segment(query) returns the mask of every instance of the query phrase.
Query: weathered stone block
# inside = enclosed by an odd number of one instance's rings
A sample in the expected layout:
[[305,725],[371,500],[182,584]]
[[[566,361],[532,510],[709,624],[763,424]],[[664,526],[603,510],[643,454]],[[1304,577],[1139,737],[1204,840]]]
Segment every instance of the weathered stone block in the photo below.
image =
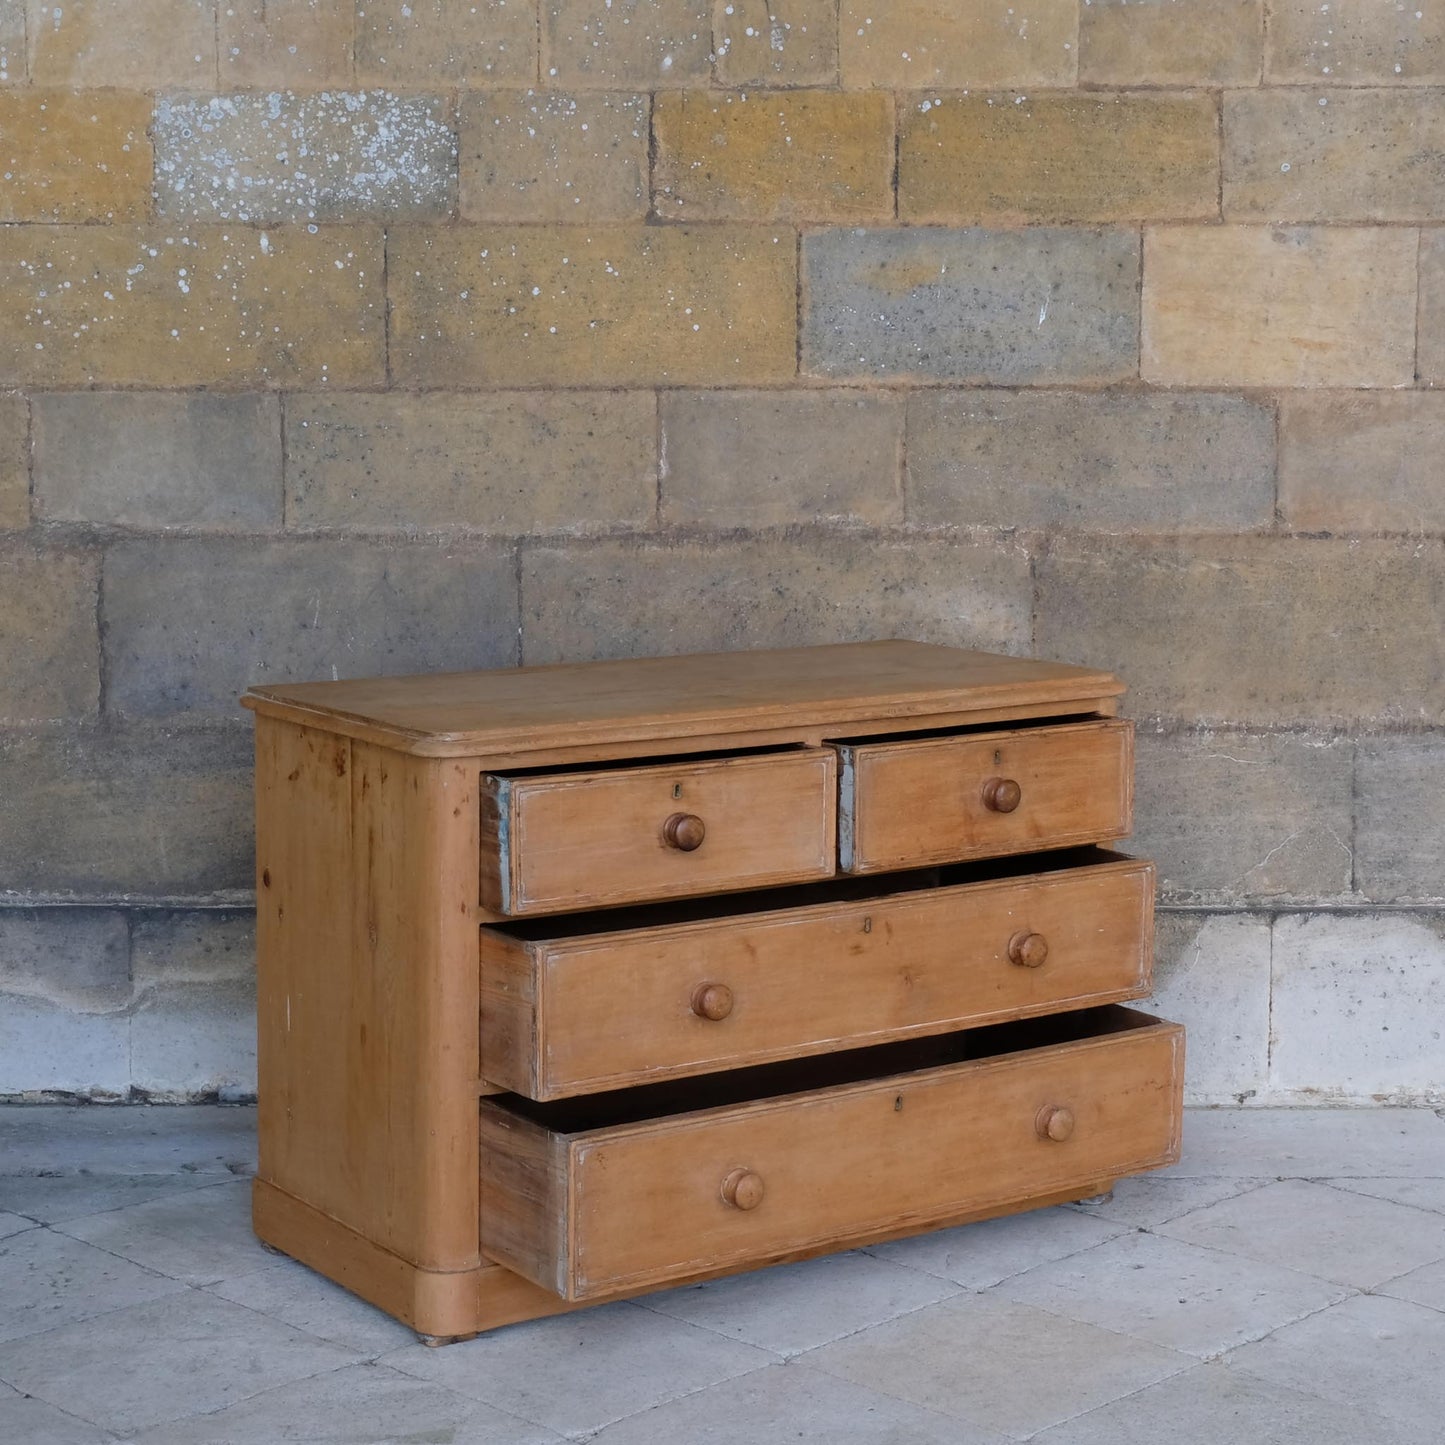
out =
[[785,379],[795,374],[795,238],[790,230],[750,226],[656,227],[638,225],[612,228],[483,226],[452,229],[400,228],[389,234],[390,354],[395,377],[402,385],[721,385]]
[[1318,89],[1229,92],[1224,98],[1224,215],[1231,220],[1312,221],[1428,221],[1445,213],[1445,174],[1434,162],[1445,147],[1445,90]]
[[1266,1089],[1270,1026],[1270,924],[1267,918],[1245,914],[1160,913],[1156,934],[1155,989],[1147,1010],[1184,1024],[1187,1030],[1186,1103],[1198,1105],[1233,1105],[1245,1102]]
[[1262,0],[1123,0],[1087,0],[1080,12],[1079,61],[1081,82],[1103,85],[1180,85],[1241,86],[1259,83],[1263,45]]
[[1227,723],[1295,724],[1423,721],[1438,718],[1445,707],[1445,635],[1438,624],[1445,604],[1445,544],[1348,543],[1281,537],[1253,538],[1058,544],[1040,561],[1036,651],[1068,660],[1114,668],[1132,685],[1128,703],[1135,714]]
[[887,525],[902,521],[900,464],[903,436],[903,398],[841,389],[837,391],[779,391],[662,392],[660,400],[663,459],[662,514],[665,523],[726,528],[834,521]]
[[1273,521],[1275,421],[1272,407],[1251,399],[1201,393],[949,391],[917,391],[908,402],[908,491],[910,521],[927,524],[1048,530],[1059,527],[1106,532],[1234,532],[1267,526]]
[[70,907],[62,908],[0,908],[0,996],[30,998],[80,1013],[101,1013],[125,1008],[130,999],[130,939],[125,913],[109,909]]
[[1040,94],[976,94],[911,96],[900,113],[898,200],[900,218],[916,222],[973,223],[1049,223],[1212,218],[1218,214],[1219,151],[1217,102],[1209,95],[1044,93]]
[[24,0],[0,0],[0,84],[25,82],[28,73],[25,30],[26,18]]
[[1029,562],[1023,550],[1006,543],[934,542],[891,543],[866,536],[826,533],[809,536],[663,544],[621,541],[527,550],[523,555],[523,658],[528,664],[565,660],[782,646],[904,636],[935,642],[1017,652],[1029,648]]
[[104,607],[109,706],[118,714],[141,717],[239,715],[236,698],[249,684],[499,666],[515,660],[517,599],[511,549],[296,541],[255,544],[214,540],[136,541],[117,543],[106,556]]
[[1266,81],[1353,84],[1377,82],[1408,83],[1445,83],[1445,14],[1431,7],[1382,3],[1378,0],[1332,0],[1327,8],[1317,0],[1271,0]]
[[332,222],[362,218],[441,219],[455,212],[457,185],[457,142],[448,102],[440,97],[373,91],[239,93],[208,97],[162,96],[156,104],[154,125],[157,215],[177,220],[308,221]]
[[77,392],[42,395],[33,398],[36,514],[46,520],[153,528],[182,527],[209,530],[245,530],[279,526],[283,517],[279,402],[272,396],[199,393]]
[[24,0],[31,80],[39,85],[98,86],[136,90],[172,86],[203,90],[213,87],[217,78],[216,0],[67,0],[61,5],[48,0]]
[[0,734],[0,778],[7,807],[0,811],[0,889],[43,896],[197,898],[249,893],[253,886],[252,749],[248,727],[238,726],[175,731],[152,727]]
[[1342,533],[1399,532],[1445,532],[1445,493],[1439,485],[1438,458],[1445,453],[1445,394],[1413,390],[1408,392],[1292,392],[1280,398],[1280,507],[1284,520],[1296,530]]
[[1036,0],[1024,15],[1011,0],[973,0],[967,4],[941,4],[936,0],[893,0],[881,6],[869,0],[842,0],[839,24],[840,63],[844,86],[917,89],[933,86],[990,87],[1072,85],[1077,77],[1078,6],[1075,0]]
[[1445,1048],[1440,1021],[1445,1014],[1445,915],[1388,913],[1358,916],[1324,914],[1279,917],[1274,924],[1271,1090],[1292,1102],[1413,1104],[1445,1102]]
[[653,174],[654,208],[664,219],[707,220],[729,219],[847,221],[893,216],[894,135],[892,98],[880,92],[809,92],[805,93],[689,91],[659,94],[653,106],[653,133],[656,147]]
[[1440,803],[1445,790],[1445,736],[1434,735],[1360,739],[1357,762],[1356,871],[1358,889],[1367,897],[1380,902],[1445,900],[1445,812]]
[[602,92],[565,93],[529,90],[472,92],[461,103],[461,209],[465,218],[492,221],[638,220],[648,212],[649,99],[646,95]]
[[[342,0],[221,0],[217,8],[220,85],[267,87],[346,85],[352,74],[353,34],[357,7]],[[377,7],[368,0],[363,8],[370,12]]]
[[145,96],[111,91],[85,92],[19,88],[0,91],[0,167],[5,177],[0,189],[0,222],[125,220],[143,217],[148,209],[151,181],[151,146],[146,133],[151,111]]
[[142,915],[134,926],[133,963],[136,999],[131,1028],[132,1084],[153,1098],[181,1100],[198,1096],[252,1097],[256,1089],[254,922],[252,915],[209,912],[177,912]]
[[600,85],[649,89],[705,83],[710,79],[712,59],[710,0],[542,0],[542,80],[564,86]]
[[1216,904],[1282,900],[1326,901],[1348,896],[1352,885],[1352,744],[1347,740],[1235,732],[1162,734],[1142,728],[1137,737],[1135,829],[1129,848],[1157,862],[1162,896],[1174,902]]
[[436,87],[444,84],[531,83],[537,79],[538,33],[537,0],[471,0],[464,5],[451,0],[367,0],[356,16],[356,78],[362,83]]
[[1445,385],[1445,231],[1432,227],[1421,231],[1419,253],[1418,349],[1418,379],[1430,385]]
[[25,397],[0,394],[0,529],[23,528],[28,525],[30,512],[29,486],[29,407]]
[[1150,228],[1144,237],[1142,365],[1144,379],[1165,384],[1302,387],[1341,386],[1384,387],[1408,384],[1413,374],[1416,233],[1399,229],[1272,228],[1260,226]]
[[978,383],[1027,384],[1116,381],[1137,374],[1139,240],[1136,232],[1037,228],[1020,231],[913,229],[825,230],[807,235],[803,243],[802,365],[806,373],[828,376],[916,376]]
[[79,718],[93,714],[97,708],[100,678],[96,609],[98,559],[91,553],[32,548],[20,542],[0,543],[0,722],[10,723]]
[[291,397],[287,408],[288,522],[294,527],[471,528],[497,534],[585,530],[652,523],[656,507],[656,405],[652,392],[506,392],[464,396],[444,393]]
[[267,232],[220,226],[174,228],[118,226],[0,227],[0,380],[43,385],[138,384],[162,387],[224,382],[264,385],[369,384],[383,380],[382,241],[378,229],[333,227],[314,233],[299,225]]
[[828,85],[836,82],[838,71],[838,15],[835,0],[714,0],[713,23],[717,80],[730,86]]
[[0,993],[0,1097],[38,1099],[52,1093],[104,1100],[125,1097],[129,1084],[130,1052],[130,1017],[122,1010],[80,1014],[70,1008],[27,997],[11,997]]

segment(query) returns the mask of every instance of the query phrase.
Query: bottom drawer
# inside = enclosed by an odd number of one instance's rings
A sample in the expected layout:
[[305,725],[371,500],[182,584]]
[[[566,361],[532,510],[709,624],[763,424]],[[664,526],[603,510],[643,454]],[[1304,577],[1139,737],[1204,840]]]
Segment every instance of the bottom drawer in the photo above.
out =
[[1122,1007],[1113,1006],[912,1042],[545,1105],[511,1097],[481,1106],[481,1246],[483,1253],[568,1300],[585,1300],[940,1224],[963,1215],[1172,1163],[1180,1150],[1183,1028]]

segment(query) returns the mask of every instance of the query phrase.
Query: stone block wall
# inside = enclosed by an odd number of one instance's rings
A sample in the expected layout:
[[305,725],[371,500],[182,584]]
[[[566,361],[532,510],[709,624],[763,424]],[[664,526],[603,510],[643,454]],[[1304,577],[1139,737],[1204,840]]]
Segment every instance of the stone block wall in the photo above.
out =
[[252,682],[901,635],[1107,665],[1127,677],[1140,734],[1137,848],[1161,863],[1160,1007],[1191,1024],[1191,1092],[1199,1101],[1441,1101],[1445,1087],[1445,482],[1445,11],[1358,0],[94,0],[0,0],[0,1096],[188,1097],[252,1091],[249,738],[235,696]]

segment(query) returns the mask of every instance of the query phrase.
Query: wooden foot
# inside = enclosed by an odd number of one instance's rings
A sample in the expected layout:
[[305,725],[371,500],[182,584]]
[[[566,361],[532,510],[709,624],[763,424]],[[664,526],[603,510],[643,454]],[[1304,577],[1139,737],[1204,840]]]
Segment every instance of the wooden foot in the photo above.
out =
[[437,1336],[418,1332],[417,1336],[418,1342],[429,1348],[438,1348],[467,1341],[476,1338],[476,1334],[468,1334],[445,1336]]
[[1114,1181],[1107,1181],[1099,1185],[1096,1193],[1074,1199],[1073,1203],[1088,1206],[1099,1206],[1111,1202],[1114,1196]]

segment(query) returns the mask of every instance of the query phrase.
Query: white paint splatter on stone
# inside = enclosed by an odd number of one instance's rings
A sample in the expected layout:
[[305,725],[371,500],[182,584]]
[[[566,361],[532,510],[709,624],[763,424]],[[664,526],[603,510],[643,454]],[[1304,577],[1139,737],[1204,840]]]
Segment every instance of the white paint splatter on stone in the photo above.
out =
[[212,97],[161,96],[157,103],[154,122],[156,208],[164,218],[253,222],[328,221],[400,215],[433,218],[451,214],[455,201],[458,146],[446,101],[436,96],[394,94],[383,90],[329,91],[300,95],[291,92],[237,93]]

